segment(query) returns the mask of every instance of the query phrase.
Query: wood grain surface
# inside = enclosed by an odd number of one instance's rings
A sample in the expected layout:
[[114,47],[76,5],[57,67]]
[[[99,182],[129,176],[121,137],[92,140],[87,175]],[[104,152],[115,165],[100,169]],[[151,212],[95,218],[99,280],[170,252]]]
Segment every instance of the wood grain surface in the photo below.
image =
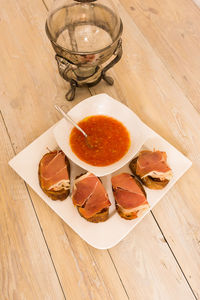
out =
[[[108,73],[114,77],[115,83],[112,87],[103,82],[90,89],[85,88],[77,90],[76,99],[70,103],[63,98],[69,86],[59,75],[51,46],[45,34],[44,25],[52,0],[23,1],[3,0],[1,4],[0,19],[1,52],[0,67],[0,189],[0,300],[64,299],[83,300],[93,299],[180,300],[200,299],[200,187],[199,183],[200,165],[200,108],[199,104],[200,88],[199,84],[200,70],[200,11],[197,0],[158,1],[116,0],[115,2],[124,24],[123,41],[124,54],[121,61]],[[111,250],[98,250],[91,247],[75,233],[22,181],[8,165],[9,160],[60,118],[54,109],[54,104],[60,104],[66,111],[88,96],[104,92],[119,100],[130,107],[144,122],[192,160],[193,166],[161,201],[127,237]]]

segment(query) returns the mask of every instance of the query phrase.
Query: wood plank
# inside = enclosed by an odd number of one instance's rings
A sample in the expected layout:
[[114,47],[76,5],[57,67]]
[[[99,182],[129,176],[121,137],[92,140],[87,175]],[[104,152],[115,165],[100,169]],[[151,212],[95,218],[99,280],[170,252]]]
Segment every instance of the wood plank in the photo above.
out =
[[[58,120],[58,115],[55,111],[53,104],[63,105],[66,110],[73,105],[77,104],[80,100],[90,95],[87,88],[77,89],[77,97],[73,104],[67,102],[64,97],[69,85],[59,75],[56,62],[54,58],[55,54],[45,33],[45,21],[47,13],[42,1],[39,0],[33,3],[24,3],[22,0],[15,3],[11,1],[5,1],[4,8],[1,12],[1,23],[0,32],[3,42],[0,46],[2,60],[0,65],[1,79],[0,77],[1,97],[1,108],[10,121],[10,129],[12,135],[13,133],[18,141],[24,136],[23,144],[20,144],[21,149],[24,147]],[[15,113],[23,110],[27,112],[22,118]],[[15,129],[18,128],[24,129],[26,127],[27,132]],[[15,35],[13,35],[13,28],[15,28]],[[36,120],[40,121],[39,125],[36,121]],[[18,16],[15,16],[17,10]],[[18,150],[14,145],[16,151]]]
[[0,145],[1,153],[0,164],[1,168],[0,177],[0,234],[1,238],[0,247],[0,283],[1,299],[8,299],[12,300],[23,299],[65,299],[54,268],[36,216],[26,188],[23,182],[11,169],[8,165],[8,162],[14,154],[1,114],[0,116]]
[[151,213],[145,217],[145,218],[123,241],[115,247],[109,250],[115,263],[128,294],[129,294],[130,299],[143,299],[147,300],[158,299],[167,300],[172,299],[196,299],[189,288],[181,271],[177,266],[173,256],[166,242],[158,228],[155,222],[153,222]]
[[173,1],[169,0],[163,1],[151,0],[147,1],[143,0],[125,0],[122,5],[123,6],[152,46],[156,53],[167,67],[172,76],[183,90],[191,102],[200,113],[199,95],[200,91],[200,83],[199,79],[200,73],[200,60],[198,59],[200,51],[200,29],[199,25],[200,21],[200,13],[199,9],[192,0],[179,0]]
[[[18,152],[26,146],[39,135],[58,120],[58,116],[53,106],[56,103],[63,106],[66,110],[77,103],[84,98],[90,96],[88,89],[84,89],[78,90],[76,100],[72,103],[65,102],[64,96],[66,92],[66,85],[58,73],[53,52],[44,32],[44,24],[46,16],[46,11],[44,6],[41,1],[37,1],[26,3],[20,0],[16,2],[8,1],[4,4],[3,17],[3,24],[1,28],[1,35],[4,42],[0,46],[2,58],[1,63],[1,67],[2,75],[0,79],[0,86],[2,92],[0,106],[5,118],[14,148]],[[127,299],[126,293],[116,271],[112,261],[107,251],[101,253],[94,251],[65,224],[61,220],[33,191],[30,191],[37,215],[64,291],[67,299]],[[15,38],[10,38],[11,24],[15,29]],[[34,48],[29,46],[34,44]]]
[[[99,93],[103,90],[112,96],[121,100],[136,112],[142,120],[165,138],[186,155],[193,161],[193,166],[159,204],[153,211],[160,226],[192,288],[198,298],[200,294],[199,284],[200,280],[200,266],[199,243],[198,232],[200,232],[200,204],[198,198],[199,191],[198,182],[200,168],[199,159],[200,137],[198,129],[200,125],[199,115],[181,90],[177,85],[164,65],[136,26],[124,7],[124,1],[116,1],[122,18],[124,22],[124,29],[123,42],[124,54],[122,60],[110,72],[115,80],[114,90],[103,83],[91,89],[93,93]],[[115,263],[120,258],[116,257]]]
[[85,242],[59,218],[32,190],[30,190],[31,196],[34,202],[38,216],[50,250],[52,258],[55,264],[56,268],[58,274],[67,298],[72,299],[91,299],[91,300],[95,299],[99,300],[104,299],[115,299],[119,300],[128,298],[119,278],[108,252],[103,250],[99,251],[90,246]]

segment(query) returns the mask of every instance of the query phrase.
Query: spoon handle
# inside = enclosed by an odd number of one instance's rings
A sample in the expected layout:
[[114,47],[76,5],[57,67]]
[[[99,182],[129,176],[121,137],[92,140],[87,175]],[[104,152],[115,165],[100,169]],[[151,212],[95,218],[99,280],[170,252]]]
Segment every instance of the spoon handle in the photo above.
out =
[[82,132],[82,133],[87,139],[87,135],[82,129],[82,128],[77,125],[71,118],[72,117],[68,117],[70,116],[68,115],[62,110],[60,106],[56,105],[54,106],[56,110],[62,114],[65,119],[73,124],[78,130]]

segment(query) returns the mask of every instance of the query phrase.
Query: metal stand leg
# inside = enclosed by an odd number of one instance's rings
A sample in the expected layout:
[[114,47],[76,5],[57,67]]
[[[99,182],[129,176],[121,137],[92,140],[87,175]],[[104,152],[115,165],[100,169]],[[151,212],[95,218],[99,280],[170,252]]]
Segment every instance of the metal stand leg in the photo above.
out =
[[66,100],[71,101],[74,99],[75,95],[75,93],[77,85],[75,81],[73,80],[71,80],[70,83],[71,87],[68,92],[67,92],[65,96]]

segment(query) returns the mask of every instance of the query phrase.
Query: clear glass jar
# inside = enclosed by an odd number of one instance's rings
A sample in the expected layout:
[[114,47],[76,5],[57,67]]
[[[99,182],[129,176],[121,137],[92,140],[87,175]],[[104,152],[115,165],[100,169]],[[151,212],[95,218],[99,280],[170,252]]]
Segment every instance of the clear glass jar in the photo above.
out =
[[[99,53],[115,45],[116,42],[119,38],[122,32],[122,23],[116,11],[114,1],[110,0],[88,1],[83,0],[78,1],[72,0],[55,1],[47,19],[46,28],[47,34],[53,45],[56,51],[62,55],[66,51],[64,57],[71,59],[73,63],[77,64],[77,59],[76,54],[80,54],[85,55]],[[94,64],[96,62],[91,57],[87,56],[86,62]],[[102,60],[98,59],[98,64],[102,63],[105,61],[102,56]],[[110,55],[112,55],[112,49],[110,49]],[[74,58],[69,54],[75,54]],[[83,58],[82,63],[85,62]]]
[[[46,23],[46,32],[56,53],[56,58],[60,75],[66,80],[71,83],[71,90],[66,94],[66,98],[71,101],[74,97],[76,87],[86,85],[90,86],[96,84],[103,78],[109,85],[113,85],[113,79],[105,74],[112,66],[120,60],[122,54],[121,37],[123,26],[114,4],[114,0],[56,0],[52,8],[49,13]],[[116,56],[111,62],[111,56]]]

